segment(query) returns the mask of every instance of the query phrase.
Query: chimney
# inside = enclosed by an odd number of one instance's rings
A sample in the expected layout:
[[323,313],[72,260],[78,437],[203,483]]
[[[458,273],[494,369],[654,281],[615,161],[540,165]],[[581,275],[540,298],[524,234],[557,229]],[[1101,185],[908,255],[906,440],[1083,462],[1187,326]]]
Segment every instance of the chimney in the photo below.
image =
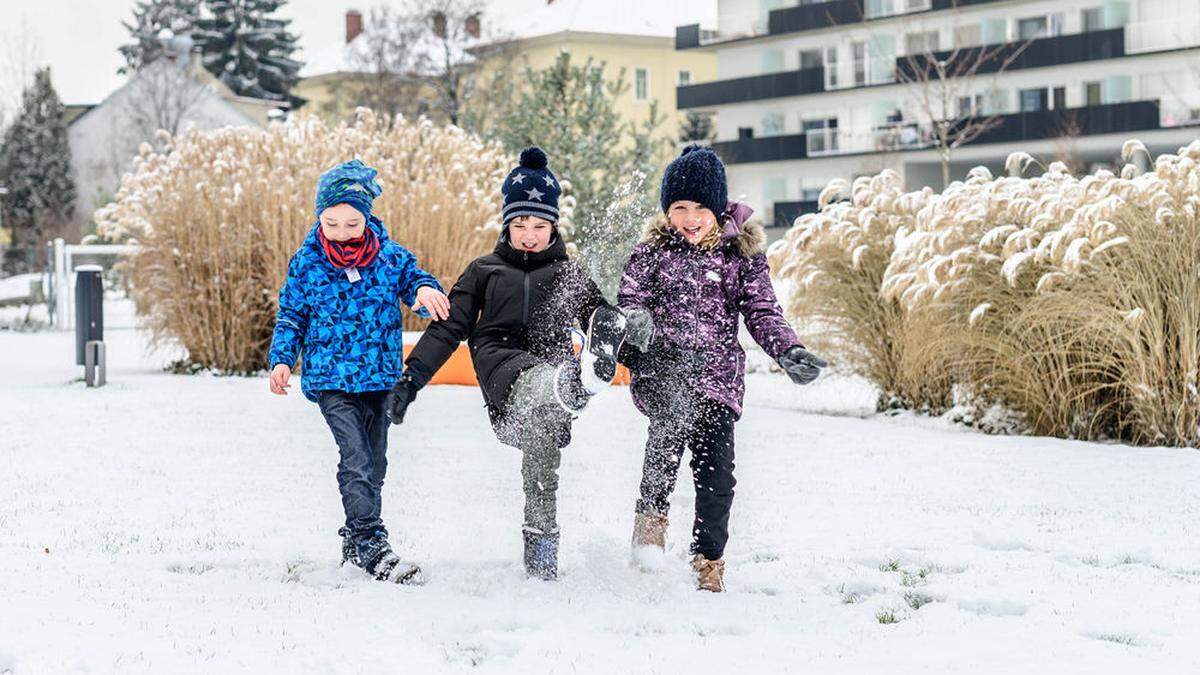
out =
[[435,36],[442,39],[446,39],[447,35],[447,19],[445,13],[437,11],[432,14],[432,29]]
[[478,39],[480,38],[480,29],[481,25],[480,20],[480,15],[477,13],[467,17],[465,21],[465,29],[467,33],[471,38]]
[[351,9],[347,11],[345,15],[345,40],[347,44],[351,42],[363,32],[363,17],[360,11]]

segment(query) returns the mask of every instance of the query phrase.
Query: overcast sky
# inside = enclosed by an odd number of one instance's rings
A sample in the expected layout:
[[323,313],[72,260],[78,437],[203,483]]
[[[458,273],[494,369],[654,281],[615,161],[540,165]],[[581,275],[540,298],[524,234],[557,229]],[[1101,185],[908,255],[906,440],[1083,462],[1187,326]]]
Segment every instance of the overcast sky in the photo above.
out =
[[[39,61],[51,66],[53,82],[65,103],[97,103],[121,84],[122,78],[115,73],[122,63],[116,48],[128,40],[128,33],[120,23],[131,16],[134,0],[37,0],[30,2],[15,0],[0,0],[5,7],[0,16],[0,98],[11,98],[15,85],[13,72],[24,55],[36,50]],[[306,51],[318,50],[341,39],[344,34],[344,12],[354,7],[365,12],[380,4],[400,5],[402,0],[291,0],[280,14],[293,20],[291,30],[300,36],[300,47]],[[490,4],[506,7],[516,4],[527,4],[532,0],[493,0]]]

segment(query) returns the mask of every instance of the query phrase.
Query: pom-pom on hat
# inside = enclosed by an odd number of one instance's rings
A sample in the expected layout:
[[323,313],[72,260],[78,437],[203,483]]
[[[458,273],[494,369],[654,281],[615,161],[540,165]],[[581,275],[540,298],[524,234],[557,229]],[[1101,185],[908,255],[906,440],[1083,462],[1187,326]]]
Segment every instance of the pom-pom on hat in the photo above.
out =
[[711,149],[696,145],[689,145],[683,149],[681,155],[668,164],[664,172],[660,188],[660,205],[665,214],[672,203],[683,200],[697,202],[710,210],[717,218],[725,211],[728,199],[726,173],[722,161]]
[[328,207],[344,203],[358,209],[368,220],[372,214],[373,202],[383,191],[376,179],[377,170],[366,166],[358,158],[340,164],[326,171],[318,180],[315,201],[315,212],[318,217]]
[[546,153],[537,147],[528,147],[520,153],[519,166],[513,169],[506,178],[501,189],[504,199],[502,216],[505,225],[519,216],[535,216],[557,224],[559,217],[558,201],[561,193],[561,188],[553,173],[549,169]]

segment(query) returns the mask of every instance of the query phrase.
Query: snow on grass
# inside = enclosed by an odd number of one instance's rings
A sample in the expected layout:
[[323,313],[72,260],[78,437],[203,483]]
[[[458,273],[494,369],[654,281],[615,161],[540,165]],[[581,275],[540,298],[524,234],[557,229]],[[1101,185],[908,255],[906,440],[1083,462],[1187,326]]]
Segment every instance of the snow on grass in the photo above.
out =
[[402,555],[425,563],[425,587],[390,587],[338,566],[341,511],[334,478],[337,452],[315,406],[298,395],[271,397],[263,379],[170,375],[160,369],[177,354],[148,354],[116,306],[109,320],[109,387],[90,391],[79,382],[70,333],[0,333],[0,636],[0,672],[341,672],[367,669],[388,672],[820,672],[824,673],[1027,672],[1083,673],[1194,672],[1200,661],[1200,543],[1196,494],[1200,457],[1194,450],[1130,447],[984,434],[868,414],[874,395],[845,379],[800,390],[781,375],[757,371],[748,378],[748,406],[737,431],[738,493],[732,516],[725,596],[692,591],[686,551],[693,494],[685,469],[675,495],[664,564],[648,573],[631,567],[629,541],[646,425],[620,386],[600,393],[576,425],[574,443],[564,453],[559,503],[562,534],[561,581],[551,584],[524,580],[521,565],[519,456],[493,439],[477,389],[445,386],[423,390],[404,425],[393,429],[383,513]]

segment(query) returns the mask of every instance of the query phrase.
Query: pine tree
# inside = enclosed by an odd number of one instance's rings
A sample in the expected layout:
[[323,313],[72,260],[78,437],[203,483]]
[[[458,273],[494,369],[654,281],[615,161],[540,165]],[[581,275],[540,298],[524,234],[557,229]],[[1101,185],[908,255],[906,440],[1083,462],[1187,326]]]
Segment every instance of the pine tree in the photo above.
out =
[[133,42],[119,47],[119,51],[127,63],[117,71],[121,74],[131,74],[162,55],[162,45],[159,37],[167,30],[176,35],[194,34],[200,13],[200,0],[139,0],[133,11],[132,22],[121,22],[129,32]]
[[33,83],[24,91],[20,109],[5,134],[0,150],[0,183],[9,190],[0,200],[4,225],[11,230],[14,249],[28,249],[39,246],[52,236],[61,234],[74,212],[75,189],[70,170],[70,154],[66,126],[63,120],[64,108],[52,85],[49,67],[36,71]]
[[684,142],[700,142],[711,141],[715,136],[715,131],[712,116],[708,114],[692,111],[687,113],[685,121],[681,126],[679,141]]
[[206,15],[199,20],[195,38],[203,48],[203,66],[238,95],[264,99],[299,102],[290,96],[291,89],[296,84],[301,63],[290,57],[296,49],[297,37],[288,32],[287,27],[291,21],[272,17],[273,13],[286,4],[286,0],[204,0]]
[[629,86],[621,72],[615,80],[606,81],[603,66],[589,59],[583,64],[572,64],[570,53],[561,53],[552,66],[536,71],[528,67],[516,83],[502,78],[494,83],[490,96],[497,111],[484,135],[494,139],[515,155],[523,146],[538,145],[548,153],[553,171],[562,179],[569,181],[576,201],[575,220],[577,230],[574,237],[590,273],[609,297],[614,297],[623,262],[636,241],[646,218],[655,212],[658,175],[670,144],[657,130],[662,121],[655,102],[651,104],[649,118],[640,125],[622,119],[613,107],[615,99],[628,94]]

